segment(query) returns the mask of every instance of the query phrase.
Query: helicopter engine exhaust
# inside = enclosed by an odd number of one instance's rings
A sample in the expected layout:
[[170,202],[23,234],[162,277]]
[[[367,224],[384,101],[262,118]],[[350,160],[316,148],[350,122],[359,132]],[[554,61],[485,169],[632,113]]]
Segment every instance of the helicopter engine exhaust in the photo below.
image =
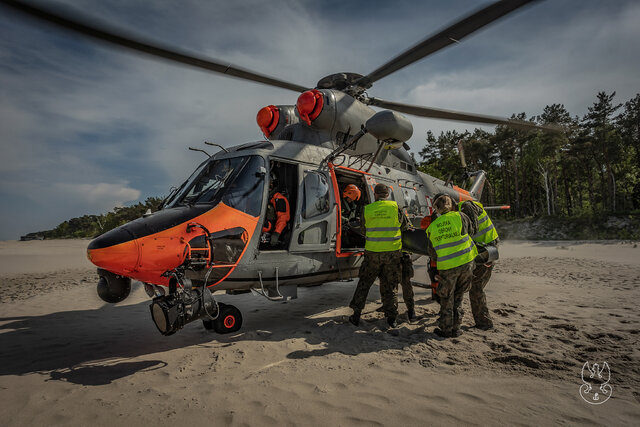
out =
[[131,289],[131,279],[127,277],[121,276],[106,270],[98,268],[98,274],[100,278],[97,285],[97,293],[102,300],[109,303],[117,303],[124,300],[129,296]]
[[165,295],[154,298],[150,306],[151,317],[160,333],[166,336],[171,335],[175,333],[189,323],[207,317],[213,320],[218,317],[219,307],[208,288],[176,288],[177,279],[171,278],[170,289],[175,289],[175,291]]

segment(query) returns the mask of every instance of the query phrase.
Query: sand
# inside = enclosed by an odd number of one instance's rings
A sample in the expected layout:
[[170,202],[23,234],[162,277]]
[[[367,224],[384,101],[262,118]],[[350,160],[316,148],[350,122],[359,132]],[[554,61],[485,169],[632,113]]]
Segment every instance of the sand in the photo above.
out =
[[[219,296],[219,300],[241,308],[245,321],[241,330],[232,336],[205,331],[198,320],[170,338],[159,335],[149,316],[149,299],[138,282],[129,298],[115,306],[104,303],[95,295],[96,273],[85,257],[86,241],[0,242],[0,277],[2,285],[0,309],[0,415],[1,425],[90,425],[94,426],[131,425],[341,425],[639,425],[640,414],[640,248],[629,242],[506,242],[487,293],[496,329],[484,332],[474,328],[467,300],[462,337],[443,341],[432,333],[438,307],[430,298],[430,291],[416,288],[418,321],[408,324],[402,302],[399,328],[388,330],[378,308],[379,292],[373,287],[360,328],[345,322],[355,282],[332,283],[299,290],[299,300],[275,303],[253,295]],[[579,395],[584,362],[607,362],[611,370],[612,398],[600,405],[587,404]],[[416,279],[425,281],[425,267],[416,268]]]

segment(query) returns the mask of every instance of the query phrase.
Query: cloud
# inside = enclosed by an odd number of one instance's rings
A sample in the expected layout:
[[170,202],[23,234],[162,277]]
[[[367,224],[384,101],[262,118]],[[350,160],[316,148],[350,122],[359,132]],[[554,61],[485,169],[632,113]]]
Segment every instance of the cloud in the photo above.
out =
[[[2,208],[3,217],[29,218],[30,231],[53,226],[65,219],[87,213],[99,213],[141,197],[162,195],[187,177],[204,156],[187,150],[188,145],[212,150],[201,143],[206,140],[229,146],[263,138],[254,120],[259,108],[271,104],[295,104],[297,93],[191,69],[116,50],[47,27],[0,14],[0,192],[12,200]],[[521,111],[537,115],[547,103],[563,102],[572,114],[583,114],[599,90],[618,90],[618,101],[630,99],[637,91],[638,57],[630,54],[639,38],[640,5],[629,2],[544,2],[378,82],[369,94],[395,101],[502,116]],[[178,2],[64,0],[59,2],[137,34],[311,88],[322,76],[341,71],[367,73],[460,15],[490,2],[463,0],[447,2],[322,2],[285,0],[236,2],[187,0]],[[428,128],[435,131],[476,127],[458,123],[411,118],[416,132],[409,144],[419,152]],[[16,221],[4,221],[0,227],[0,238],[15,234]]]
[[108,212],[117,206],[123,206],[130,202],[137,201],[142,195],[141,191],[132,187],[125,181],[114,183],[99,182],[95,184],[67,182],[49,182],[38,180],[12,181],[3,180],[0,193],[4,203],[0,207],[0,221],[3,225],[0,229],[0,239],[11,239],[30,232],[39,231],[53,228],[65,220],[87,214],[99,214]]
[[109,209],[115,207],[122,207],[126,202],[135,201],[141,196],[140,190],[128,187],[124,184],[112,184],[108,183],[86,184],[60,183],[53,184],[53,190],[62,194],[64,198],[78,202],[82,200],[86,202],[88,206],[100,209]]

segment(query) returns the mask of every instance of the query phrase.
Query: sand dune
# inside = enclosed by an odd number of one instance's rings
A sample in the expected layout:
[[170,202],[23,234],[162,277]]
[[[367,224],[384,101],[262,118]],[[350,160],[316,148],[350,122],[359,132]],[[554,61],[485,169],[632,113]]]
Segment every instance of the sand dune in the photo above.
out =
[[[345,321],[355,281],[300,289],[298,300],[277,304],[252,295],[218,296],[240,308],[246,321],[236,335],[219,335],[205,331],[197,321],[175,335],[166,338],[158,333],[149,316],[149,300],[138,283],[129,298],[116,306],[103,303],[95,293],[96,274],[84,257],[85,241],[43,242],[1,242],[0,251],[2,288],[0,308],[0,416],[3,425],[172,425],[176,423],[192,425],[522,425],[579,424],[634,425],[640,417],[640,249],[629,243],[506,242],[487,294],[497,328],[486,332],[474,329],[467,301],[463,336],[445,341],[432,334],[438,308],[425,290],[416,289],[418,321],[408,324],[400,302],[401,325],[388,331],[381,313],[375,312],[380,294],[373,288],[361,328],[355,328]],[[584,362],[607,362],[611,369],[612,398],[601,405],[589,405],[578,395]],[[418,279],[425,275],[425,268],[417,268]]]

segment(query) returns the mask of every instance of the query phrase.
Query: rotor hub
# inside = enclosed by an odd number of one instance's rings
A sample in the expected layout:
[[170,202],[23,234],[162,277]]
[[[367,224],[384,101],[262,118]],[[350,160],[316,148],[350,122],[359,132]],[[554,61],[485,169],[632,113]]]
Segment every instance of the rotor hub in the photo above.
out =
[[316,87],[319,89],[335,89],[346,93],[352,96],[357,97],[361,95],[370,85],[363,85],[362,82],[363,76],[357,73],[343,72],[329,75],[319,80]]

